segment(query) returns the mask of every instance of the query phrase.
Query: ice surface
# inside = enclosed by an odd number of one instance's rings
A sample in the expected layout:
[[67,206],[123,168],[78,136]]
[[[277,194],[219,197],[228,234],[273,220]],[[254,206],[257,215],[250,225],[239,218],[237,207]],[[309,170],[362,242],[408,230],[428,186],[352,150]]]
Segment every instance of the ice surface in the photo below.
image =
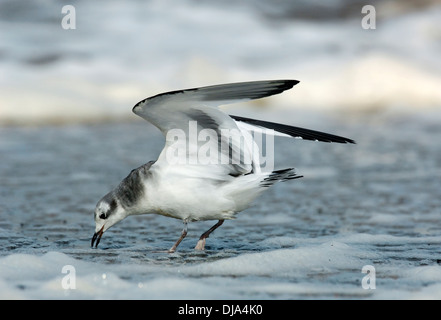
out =
[[[439,111],[356,116],[349,123],[334,115],[315,114],[302,119],[293,111],[292,117],[325,131],[343,134],[358,141],[356,145],[330,144],[280,138],[275,141],[276,168],[294,166],[303,179],[279,184],[270,189],[249,209],[239,214],[237,220],[227,221],[209,237],[206,252],[195,252],[193,248],[200,234],[212,225],[211,221],[190,223],[188,236],[174,255],[158,251],[168,249],[181,234],[181,221],[152,215],[130,217],[105,233],[98,249],[90,249],[90,240],[94,231],[93,209],[98,199],[112,188],[134,168],[156,157],[162,148],[163,138],[157,130],[144,122],[36,127],[4,127],[0,129],[0,182],[0,298],[91,299],[260,299],[395,299],[440,298],[441,275],[440,199],[441,173]],[[362,267],[374,265],[376,273],[376,289],[368,290],[362,288]],[[62,267],[73,265],[76,271],[76,289],[64,289]],[[272,112],[269,116],[281,119],[291,118],[290,113]]]

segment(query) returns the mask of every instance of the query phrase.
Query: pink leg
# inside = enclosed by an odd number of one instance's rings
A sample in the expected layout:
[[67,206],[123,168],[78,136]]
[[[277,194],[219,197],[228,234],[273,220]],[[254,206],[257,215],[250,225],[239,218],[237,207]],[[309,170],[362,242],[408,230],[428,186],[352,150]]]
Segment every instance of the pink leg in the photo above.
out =
[[201,236],[196,246],[195,245],[195,250],[204,250],[205,248],[206,237],[207,238],[208,238],[210,234],[220,226],[223,224],[224,220],[219,220],[217,223],[204,233]]
[[186,237],[187,233],[187,223],[188,222],[184,221],[184,228],[179,239],[176,242],[168,251],[168,253],[174,253],[176,250],[178,246],[185,237]]

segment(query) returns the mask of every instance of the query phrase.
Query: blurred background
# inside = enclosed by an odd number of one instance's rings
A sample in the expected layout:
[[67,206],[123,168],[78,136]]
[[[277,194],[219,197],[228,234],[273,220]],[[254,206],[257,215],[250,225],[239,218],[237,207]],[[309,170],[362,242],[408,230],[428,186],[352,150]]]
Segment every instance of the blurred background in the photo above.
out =
[[[157,0],[141,1],[72,1],[40,0],[30,1],[0,0],[0,124],[33,124],[132,119],[131,107],[143,98],[165,91],[228,82],[283,78],[296,79],[302,82],[294,89],[273,99],[271,107],[264,101],[254,102],[254,106],[274,108],[368,113],[394,109],[407,110],[441,107],[441,0],[402,0],[370,1],[376,10],[376,29],[363,29],[362,20],[367,14],[360,11],[367,1],[353,0],[313,1],[260,0],[240,1]],[[75,14],[75,29],[63,29],[61,20],[69,14]],[[61,13],[64,5],[72,5],[76,11]]]

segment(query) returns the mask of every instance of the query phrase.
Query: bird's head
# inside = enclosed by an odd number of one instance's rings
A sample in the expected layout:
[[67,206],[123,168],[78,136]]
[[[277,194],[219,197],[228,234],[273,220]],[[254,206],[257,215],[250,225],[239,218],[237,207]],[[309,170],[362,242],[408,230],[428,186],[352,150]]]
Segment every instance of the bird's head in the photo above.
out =
[[126,211],[119,203],[112,192],[110,192],[99,201],[96,206],[94,214],[95,222],[96,226],[95,228],[95,232],[92,238],[91,245],[93,247],[96,240],[96,247],[97,247],[104,232],[112,226],[123,219],[127,216]]

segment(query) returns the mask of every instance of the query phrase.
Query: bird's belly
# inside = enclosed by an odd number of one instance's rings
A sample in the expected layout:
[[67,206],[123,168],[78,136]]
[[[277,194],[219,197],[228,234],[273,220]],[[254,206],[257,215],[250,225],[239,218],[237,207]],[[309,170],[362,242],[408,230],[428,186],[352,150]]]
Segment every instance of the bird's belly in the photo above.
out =
[[224,219],[232,219],[237,211],[235,204],[232,200],[223,196],[222,192],[217,188],[207,185],[202,189],[200,185],[194,186],[191,182],[183,185],[182,181],[178,184],[163,184],[157,185],[155,189],[150,186],[147,192],[147,197],[154,213],[166,216],[189,221]]

